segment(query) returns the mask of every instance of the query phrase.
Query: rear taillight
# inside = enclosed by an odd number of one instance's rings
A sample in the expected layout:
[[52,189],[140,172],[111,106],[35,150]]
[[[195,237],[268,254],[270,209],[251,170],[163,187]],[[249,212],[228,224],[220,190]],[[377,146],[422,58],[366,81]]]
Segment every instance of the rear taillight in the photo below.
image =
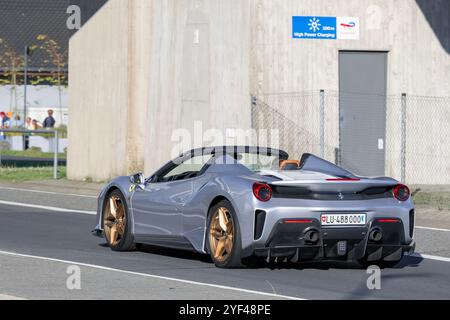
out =
[[400,201],[404,201],[408,200],[410,196],[410,192],[409,188],[405,185],[401,184],[397,184],[392,190],[393,194],[396,199]]
[[257,182],[253,184],[253,193],[256,198],[261,201],[265,202],[270,200],[272,196],[272,190],[268,184],[262,183]]

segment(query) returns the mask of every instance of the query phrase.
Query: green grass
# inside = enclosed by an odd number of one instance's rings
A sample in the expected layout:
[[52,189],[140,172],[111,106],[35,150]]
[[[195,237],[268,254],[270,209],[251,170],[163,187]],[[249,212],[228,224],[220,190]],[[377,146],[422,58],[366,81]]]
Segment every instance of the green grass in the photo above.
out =
[[[0,181],[19,182],[29,181],[36,180],[44,180],[53,179],[53,167],[25,167],[21,168],[17,167],[0,167]],[[61,179],[66,178],[66,167],[60,166],[58,169],[58,178]]]
[[450,192],[446,191],[435,191],[437,190],[430,191],[420,191],[416,193],[413,197],[414,203],[418,206],[429,207],[433,207],[439,210],[450,210]]
[[[37,150],[32,148],[25,151],[21,151],[5,150],[0,151],[0,155],[3,156],[27,157],[32,158],[38,158],[53,159],[54,155],[54,153],[45,153],[39,150]],[[66,159],[66,154],[64,153],[59,153],[58,155],[58,159]]]

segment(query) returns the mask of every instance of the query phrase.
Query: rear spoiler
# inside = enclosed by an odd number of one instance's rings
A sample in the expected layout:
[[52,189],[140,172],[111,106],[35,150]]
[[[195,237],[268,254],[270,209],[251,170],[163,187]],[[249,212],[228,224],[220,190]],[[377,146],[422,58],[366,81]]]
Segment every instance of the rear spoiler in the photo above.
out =
[[300,162],[300,169],[302,170],[318,172],[334,176],[340,178],[359,178],[347,170],[346,170],[328,161],[311,154],[307,153],[302,155]]
[[302,180],[280,181],[271,181],[269,185],[288,187],[302,187],[313,192],[345,192],[356,193],[371,188],[385,187],[384,188],[392,187],[398,184],[396,180],[389,178],[344,178],[338,179],[310,180]]

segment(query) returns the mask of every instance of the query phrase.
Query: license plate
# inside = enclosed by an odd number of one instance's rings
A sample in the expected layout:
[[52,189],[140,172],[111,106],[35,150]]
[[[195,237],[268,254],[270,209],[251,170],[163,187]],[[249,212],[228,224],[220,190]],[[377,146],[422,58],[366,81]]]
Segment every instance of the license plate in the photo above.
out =
[[322,214],[321,217],[321,224],[324,225],[365,225],[366,223],[366,216],[365,212],[360,214]]

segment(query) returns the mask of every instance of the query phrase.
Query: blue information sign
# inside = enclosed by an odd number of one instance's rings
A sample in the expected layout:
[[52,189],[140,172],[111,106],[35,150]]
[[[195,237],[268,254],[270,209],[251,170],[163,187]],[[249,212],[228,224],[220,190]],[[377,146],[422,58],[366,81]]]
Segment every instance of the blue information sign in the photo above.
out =
[[307,16],[292,16],[292,22],[293,38],[320,39],[336,39],[337,31],[337,21],[336,17]]

